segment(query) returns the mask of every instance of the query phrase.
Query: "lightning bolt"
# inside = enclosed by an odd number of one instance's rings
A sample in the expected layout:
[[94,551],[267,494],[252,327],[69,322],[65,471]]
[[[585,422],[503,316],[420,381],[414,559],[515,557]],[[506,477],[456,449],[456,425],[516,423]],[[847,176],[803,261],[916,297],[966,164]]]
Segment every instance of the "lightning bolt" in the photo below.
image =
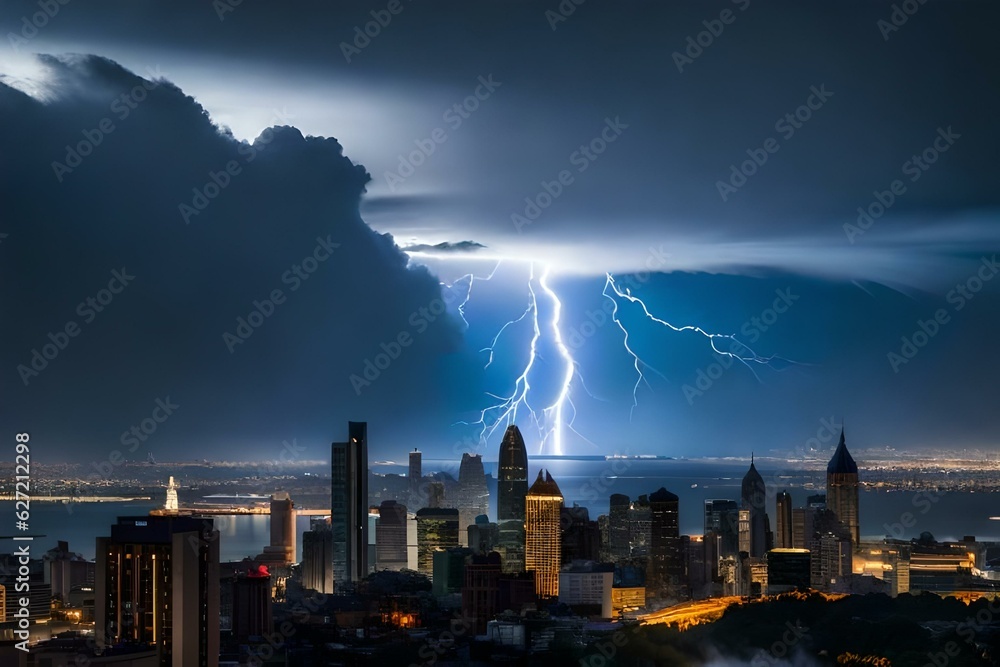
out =
[[[571,390],[574,378],[578,377],[585,390],[578,367],[563,339],[560,327],[563,303],[548,282],[550,271],[548,266],[543,266],[537,276],[535,264],[531,262],[527,284],[528,301],[524,311],[517,317],[506,322],[481,352],[488,353],[484,368],[488,368],[495,360],[495,349],[505,332],[526,320],[530,322],[532,329],[527,361],[513,382],[513,390],[505,395],[488,393],[496,401],[485,407],[475,422],[461,422],[479,427],[479,440],[485,444],[496,431],[517,421],[518,413],[538,430],[539,452],[547,451],[556,455],[564,454],[563,427],[567,428],[580,435],[573,427],[577,411],[571,399]],[[559,365],[561,369],[558,374],[553,399],[540,406],[532,402],[532,373],[537,370],[538,359]],[[552,356],[546,359],[539,349],[543,344],[552,348]],[[541,303],[547,300],[551,305],[549,315]]]
[[[692,325],[677,326],[653,315],[643,301],[632,294],[629,288],[620,286],[611,273],[607,273],[605,285],[602,294],[613,302],[612,318],[624,334],[623,344],[625,349],[632,358],[638,376],[633,389],[633,404],[630,410],[630,421],[638,402],[638,391],[642,383],[651,388],[643,370],[648,369],[667,379],[664,375],[641,358],[629,345],[629,332],[618,316],[619,305],[616,297],[640,306],[646,318],[675,332],[695,332],[706,338],[714,353],[731,358],[743,364],[760,383],[760,377],[754,369],[752,364],[763,365],[774,368],[771,364],[776,360],[792,364],[797,363],[775,355],[764,357],[759,355],[732,334],[710,333],[698,326]],[[731,341],[731,351],[720,349],[717,344],[721,340]]]

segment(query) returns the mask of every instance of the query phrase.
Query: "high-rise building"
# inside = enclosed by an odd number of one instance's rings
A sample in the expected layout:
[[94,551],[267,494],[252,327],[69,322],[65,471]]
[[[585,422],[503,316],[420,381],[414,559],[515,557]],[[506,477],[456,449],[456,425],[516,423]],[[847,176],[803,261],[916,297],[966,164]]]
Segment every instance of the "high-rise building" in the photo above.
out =
[[517,425],[509,425],[506,430],[500,446],[498,464],[497,519],[502,560],[502,568],[504,572],[520,572],[525,570],[525,498],[528,490],[527,473],[528,462],[525,443]]
[[776,548],[768,552],[766,556],[767,568],[767,590],[769,595],[800,589],[806,589],[810,587],[811,576],[810,551],[806,549],[782,548]]
[[749,511],[749,553],[751,557],[758,558],[763,557],[767,547],[766,504],[766,487],[763,479],[755,467],[752,456],[750,468],[742,480],[741,493],[741,509]]
[[609,534],[608,543],[610,554],[614,562],[630,558],[631,554],[629,527],[629,512],[631,504],[629,496],[615,493],[610,496],[610,504],[608,524],[608,530]]
[[809,549],[812,536],[814,532],[814,517],[816,509],[809,507],[804,508],[792,508],[792,536],[793,548],[803,549]]
[[738,531],[739,553],[749,554],[752,548],[751,525],[751,511],[748,509],[740,509],[738,512]]
[[776,499],[777,530],[776,543],[777,548],[786,549],[793,548],[792,527],[792,502],[791,495],[786,491],[782,491],[777,494]]
[[679,497],[662,487],[649,496],[650,518],[650,539],[646,582],[647,594],[656,597],[665,597],[679,595],[684,584],[684,556],[682,552],[678,518],[679,508]]
[[464,570],[464,584],[462,588],[462,616],[472,621],[474,634],[484,634],[488,623],[498,611],[499,583],[501,576],[501,560],[499,552],[491,552],[484,554],[473,555]]
[[449,508],[423,508],[416,513],[417,531],[417,567],[418,571],[433,579],[434,552],[442,551],[459,545],[459,513],[457,509]]
[[408,480],[410,493],[415,494],[419,493],[419,489],[422,476],[422,454],[416,447],[409,455]]
[[296,561],[296,536],[294,503],[286,492],[276,492],[270,498],[270,543],[257,558],[258,561],[271,564],[290,564]]
[[831,509],[821,510],[813,510],[813,533],[810,540],[811,562],[811,584],[813,588],[823,591],[830,591],[836,583],[844,577],[853,573],[853,552],[850,530]]
[[648,495],[641,495],[631,503],[628,514],[630,557],[643,559],[647,558],[650,539],[650,527],[651,517]]
[[552,598],[558,596],[559,588],[559,574],[562,562],[561,555],[560,520],[563,497],[559,488],[551,476],[545,471],[540,471],[537,479],[528,490],[525,500],[525,570],[535,572],[536,593],[539,598]]
[[475,546],[468,544],[467,539],[469,526],[473,525],[477,516],[489,513],[489,494],[481,455],[475,454],[463,453],[459,471],[458,486],[458,499],[456,503],[460,513],[460,543],[464,546]]
[[446,496],[445,487],[444,483],[440,481],[432,481],[427,486],[428,493],[426,507],[433,508],[444,508]]
[[737,501],[722,499],[710,499],[705,501],[704,538],[705,561],[710,571],[710,577],[713,582],[721,583],[722,579],[719,570],[719,563],[722,558],[729,556],[735,557],[739,550],[739,510]]
[[269,637],[273,631],[272,599],[271,590],[271,576],[266,566],[262,565],[247,572],[240,573],[232,579],[232,634],[235,641],[240,644],[248,644],[253,637]]
[[397,571],[407,568],[407,506],[398,503],[394,500],[384,500],[379,507],[379,519],[376,525],[376,561],[378,569]]
[[826,507],[834,512],[850,533],[853,546],[857,548],[860,544],[859,519],[859,481],[857,465],[846,447],[843,428],[839,443],[827,467],[827,498]]
[[313,590],[326,595],[332,594],[334,590],[333,567],[333,538],[329,519],[321,517],[313,517],[310,522],[310,530],[303,533],[302,558],[301,564],[303,588]]
[[97,538],[95,623],[98,629],[96,640],[99,647],[121,644],[144,644],[156,649],[160,667],[217,667],[219,655],[220,592],[219,587],[219,533],[213,529],[213,520],[169,515],[161,516],[119,517],[109,536]]
[[497,524],[489,521],[488,515],[480,515],[475,518],[475,523],[467,528],[469,546],[473,549],[476,554],[487,554],[495,550],[499,544],[499,532]]
[[368,469],[367,422],[348,422],[348,441],[332,443],[331,460],[331,526],[334,549],[333,556],[333,572],[335,588],[340,589],[346,585],[356,583],[368,574]]
[[600,543],[600,534],[597,522],[590,521],[588,509],[575,503],[572,507],[563,507],[561,511],[562,543],[562,565],[569,565],[573,560],[595,561],[599,559]]

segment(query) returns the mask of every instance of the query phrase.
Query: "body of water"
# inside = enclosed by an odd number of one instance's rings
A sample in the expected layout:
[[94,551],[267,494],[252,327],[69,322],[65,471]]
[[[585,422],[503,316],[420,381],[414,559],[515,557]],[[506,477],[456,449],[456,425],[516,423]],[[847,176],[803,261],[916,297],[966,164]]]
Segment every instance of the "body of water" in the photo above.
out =
[[[588,508],[592,519],[608,512],[610,494],[621,493],[634,499],[643,494],[650,494],[663,486],[679,496],[680,528],[682,534],[702,534],[705,499],[739,499],[741,480],[748,467],[744,462],[721,461],[716,462],[650,459],[588,460],[554,459],[529,461],[529,485],[542,467],[550,471],[563,493],[567,505],[577,503]],[[944,493],[865,491],[859,496],[862,537],[881,537],[888,533],[908,540],[927,530],[942,542],[972,535],[982,541],[1000,541],[1000,522],[988,518],[1000,514],[996,494],[962,492]],[[144,515],[162,503],[145,502],[60,504],[35,502],[31,508],[31,533],[48,535],[35,541],[34,551],[38,556],[61,540],[69,541],[70,548],[89,559],[95,556],[95,537],[108,535],[118,516]],[[240,560],[260,553],[269,542],[269,515],[235,515],[215,518],[220,534],[221,561]],[[757,466],[769,489],[768,507],[772,529],[776,528],[773,494],[786,488],[792,495],[794,507],[803,506],[808,495],[823,492],[824,475],[815,471],[778,470],[774,465],[761,462]],[[13,533],[14,502],[0,501],[0,527],[6,522],[10,529],[0,528],[0,533]],[[457,462],[425,461],[424,474],[442,469],[457,477]],[[309,516],[297,518],[297,551],[301,558],[302,533],[309,528]],[[405,472],[401,466],[379,466],[377,472]],[[491,484],[490,513],[495,518],[495,482]],[[0,551],[13,551],[13,542],[0,543]],[[819,486],[811,490],[799,486],[810,481]],[[495,464],[486,463],[487,474],[495,474]]]

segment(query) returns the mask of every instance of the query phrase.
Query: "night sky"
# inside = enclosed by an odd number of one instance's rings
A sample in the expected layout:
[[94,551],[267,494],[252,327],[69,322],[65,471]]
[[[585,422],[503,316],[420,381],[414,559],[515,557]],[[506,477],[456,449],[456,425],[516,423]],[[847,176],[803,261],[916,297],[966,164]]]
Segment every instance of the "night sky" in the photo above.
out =
[[[852,448],[997,448],[999,269],[1000,62],[995,2],[927,2],[903,19],[888,3],[613,3],[274,3],[220,2],[70,2],[42,22],[36,2],[5,2],[0,9],[0,351],[3,371],[0,421],[6,433],[29,430],[40,461],[105,459],[116,448],[139,460],[275,458],[295,438],[305,459],[327,459],[329,442],[345,437],[347,420],[368,420],[371,458],[401,461],[414,445],[432,459],[478,450],[494,460],[506,420],[495,404],[529,386],[515,416],[532,453],[728,456],[812,447],[823,420],[846,421]],[[480,440],[482,413],[498,431]]]

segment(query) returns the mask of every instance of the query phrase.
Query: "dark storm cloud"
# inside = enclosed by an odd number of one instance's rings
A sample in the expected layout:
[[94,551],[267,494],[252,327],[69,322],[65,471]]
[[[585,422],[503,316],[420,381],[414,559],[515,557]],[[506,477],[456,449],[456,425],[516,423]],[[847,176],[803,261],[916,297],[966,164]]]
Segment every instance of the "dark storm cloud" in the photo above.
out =
[[[246,70],[261,78],[278,69],[307,87],[334,81],[354,88],[358,94],[391,89],[398,100],[394,139],[358,156],[374,176],[373,195],[404,154],[443,123],[441,114],[413,112],[413,101],[444,112],[471,95],[478,76],[493,75],[503,86],[463,122],[393,197],[369,204],[377,227],[418,237],[414,242],[466,234],[502,253],[540,256],[600,273],[602,252],[614,271],[642,269],[649,238],[677,249],[669,268],[743,272],[761,266],[892,284],[918,279],[899,256],[915,251],[943,273],[977,248],[997,249],[995,175],[1000,111],[1000,82],[991,28],[1000,18],[1000,7],[986,2],[927,2],[897,30],[885,30],[892,6],[855,1],[833,5],[742,2],[585,4],[556,19],[559,3],[506,2],[409,4],[378,26],[371,3],[242,3],[220,17],[205,3],[173,3],[124,12],[118,3],[65,7],[34,40],[116,46],[131,53],[204,56],[212,87],[225,86],[226,72]],[[861,238],[843,226],[858,224],[858,208],[878,211],[896,179],[906,188]],[[939,131],[959,137],[925,169],[910,161],[938,141]],[[599,154],[591,150],[607,119],[618,119],[629,127]],[[539,206],[564,169],[574,178],[548,206]],[[7,10],[11,26],[35,6],[24,2]],[[530,225],[517,227],[511,216],[527,217],[533,205],[540,212]]]
[[[0,189],[5,233],[2,269],[4,326],[2,349],[6,409],[47,441],[78,445],[77,455],[123,448],[118,436],[147,415],[158,398],[180,405],[148,447],[181,455],[228,456],[210,449],[221,434],[266,456],[270,444],[314,428],[326,431],[353,413],[361,418],[392,410],[399,397],[387,383],[372,392],[381,405],[362,404],[348,379],[387,342],[412,329],[407,317],[441,297],[437,280],[420,267],[412,268],[390,236],[373,232],[358,216],[358,202],[370,175],[346,157],[335,138],[304,137],[293,127],[271,127],[252,143],[240,143],[214,126],[203,108],[166,79],[146,80],[101,57],[44,58],[53,100],[44,104],[6,85],[0,85],[0,152]],[[420,373],[428,352],[450,350],[458,341],[456,325],[446,315],[427,323],[385,375]],[[145,448],[130,455],[144,459]]]
[[443,242],[436,244],[415,244],[406,246],[401,249],[405,252],[445,253],[468,253],[476,251],[487,247],[485,245],[471,241],[463,241],[461,242]]

